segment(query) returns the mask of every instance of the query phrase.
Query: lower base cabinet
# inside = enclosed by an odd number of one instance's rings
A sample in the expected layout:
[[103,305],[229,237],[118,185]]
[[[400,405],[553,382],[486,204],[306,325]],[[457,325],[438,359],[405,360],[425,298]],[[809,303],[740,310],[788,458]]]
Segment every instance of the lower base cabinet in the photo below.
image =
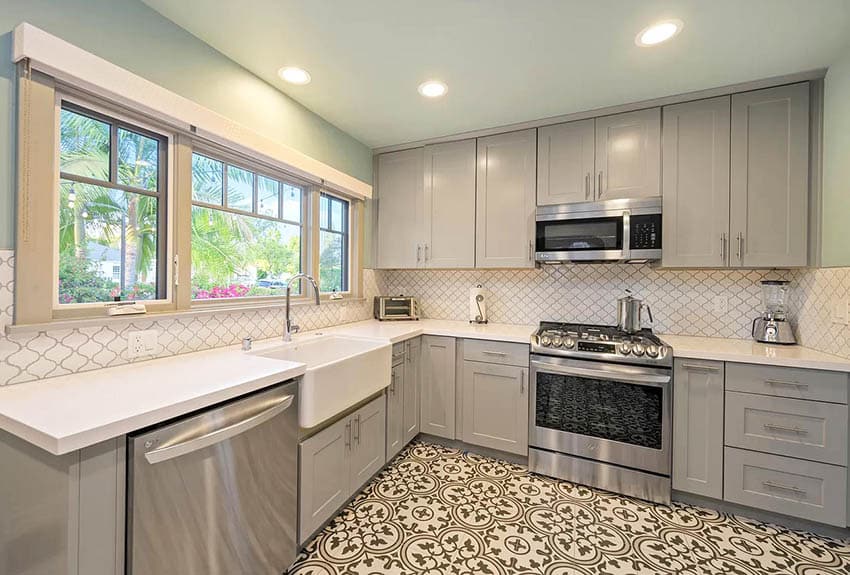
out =
[[302,442],[299,447],[299,543],[303,544],[355,493],[386,463],[386,408],[385,397],[381,396]]
[[397,455],[420,432],[420,363],[421,341],[418,337],[405,342],[395,344],[393,348],[393,363],[391,375],[391,384],[387,391],[387,435],[386,458],[388,462]]
[[455,415],[456,353],[456,341],[453,337],[422,335],[422,356],[420,408],[420,432],[452,440],[456,439]]
[[462,386],[463,418],[463,442],[526,456],[528,449],[528,369],[524,367],[486,363],[474,361],[464,361]]

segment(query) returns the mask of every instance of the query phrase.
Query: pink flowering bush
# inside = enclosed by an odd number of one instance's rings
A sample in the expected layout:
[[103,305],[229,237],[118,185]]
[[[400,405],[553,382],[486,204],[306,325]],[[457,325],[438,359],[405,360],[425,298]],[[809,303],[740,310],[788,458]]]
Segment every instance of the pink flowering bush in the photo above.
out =
[[209,289],[193,288],[193,298],[201,300],[206,299],[232,298],[245,297],[251,289],[243,284],[232,284],[228,286],[215,286]]

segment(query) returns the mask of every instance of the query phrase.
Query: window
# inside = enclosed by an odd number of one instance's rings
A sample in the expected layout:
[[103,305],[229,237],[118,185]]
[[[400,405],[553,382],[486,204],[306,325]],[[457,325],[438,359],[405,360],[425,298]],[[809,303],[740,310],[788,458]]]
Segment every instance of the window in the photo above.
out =
[[[303,206],[304,188],[292,182],[206,155],[195,152],[192,156],[191,279],[193,300],[223,299],[262,296],[278,296],[284,293],[288,279],[302,270]],[[293,284],[293,292],[298,293],[299,286]]]
[[99,113],[62,101],[59,122],[59,175],[57,303],[61,306],[118,300],[153,300],[166,298],[165,247],[165,180],[167,139],[163,136]]
[[322,292],[344,292],[349,291],[349,201],[325,193],[321,193],[320,198],[319,223],[319,270],[320,288]]

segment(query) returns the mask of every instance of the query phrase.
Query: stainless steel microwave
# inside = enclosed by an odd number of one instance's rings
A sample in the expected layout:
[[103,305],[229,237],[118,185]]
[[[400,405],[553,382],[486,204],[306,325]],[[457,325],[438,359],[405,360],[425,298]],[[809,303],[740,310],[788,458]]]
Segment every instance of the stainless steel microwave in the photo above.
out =
[[585,262],[643,262],[661,259],[662,235],[662,209],[661,196],[652,198],[608,200],[600,202],[587,202],[538,207],[536,215],[536,261],[543,263]]
[[398,296],[375,296],[373,306],[374,318],[382,321],[391,320],[418,320],[420,316],[418,300],[414,297]]

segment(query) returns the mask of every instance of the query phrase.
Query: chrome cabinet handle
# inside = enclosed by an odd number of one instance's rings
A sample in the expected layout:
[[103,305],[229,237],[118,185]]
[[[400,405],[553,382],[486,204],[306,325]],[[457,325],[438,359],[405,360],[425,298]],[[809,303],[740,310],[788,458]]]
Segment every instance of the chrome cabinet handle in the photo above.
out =
[[795,486],[787,485],[767,480],[762,482],[763,486],[768,488],[782,490],[804,495],[806,494],[806,491]]
[[355,417],[354,421],[356,425],[354,436],[354,439],[359,447],[360,444],[360,416],[359,414]]
[[427,244],[424,244],[424,261],[427,262],[429,258],[429,244],[425,243]]
[[482,353],[488,355],[492,355],[501,357],[505,357],[509,355],[505,352],[493,351],[487,350],[483,350]]
[[346,425],[345,446],[349,451],[351,448],[351,429],[352,425],[350,420]]
[[803,384],[795,382],[789,382],[777,380],[772,380],[768,379],[770,380],[765,380],[765,383],[770,386],[789,387],[793,387],[802,390],[807,390],[810,386],[807,384]]
[[716,366],[699,364],[687,363],[682,363],[681,366],[687,369],[698,370],[720,372],[721,368]]
[[421,262],[421,256],[422,246],[419,244],[417,244],[416,260],[418,264],[419,263]]
[[395,373],[391,373],[391,384],[389,388],[390,393],[395,396],[395,383],[396,377]]
[[769,423],[763,424],[763,428],[768,431],[783,431],[802,435],[806,435],[809,433],[805,429],[795,426],[792,427]]
[[597,198],[601,198],[603,194],[603,172],[599,170],[597,179],[598,181]]
[[737,249],[736,256],[739,262],[743,261],[742,260],[743,248],[743,244],[744,238],[742,232],[739,232],[737,238]]
[[520,373],[520,395],[524,395],[525,393],[525,371],[523,368]]
[[720,251],[721,263],[725,263],[726,259],[726,246],[727,240],[725,232],[721,234],[720,244]]
[[533,260],[534,254],[534,245],[533,240],[529,240],[529,254],[528,258],[530,261]]
[[585,183],[585,199],[588,200],[591,198],[591,186],[590,179],[591,181],[591,176],[590,172],[586,172]]

